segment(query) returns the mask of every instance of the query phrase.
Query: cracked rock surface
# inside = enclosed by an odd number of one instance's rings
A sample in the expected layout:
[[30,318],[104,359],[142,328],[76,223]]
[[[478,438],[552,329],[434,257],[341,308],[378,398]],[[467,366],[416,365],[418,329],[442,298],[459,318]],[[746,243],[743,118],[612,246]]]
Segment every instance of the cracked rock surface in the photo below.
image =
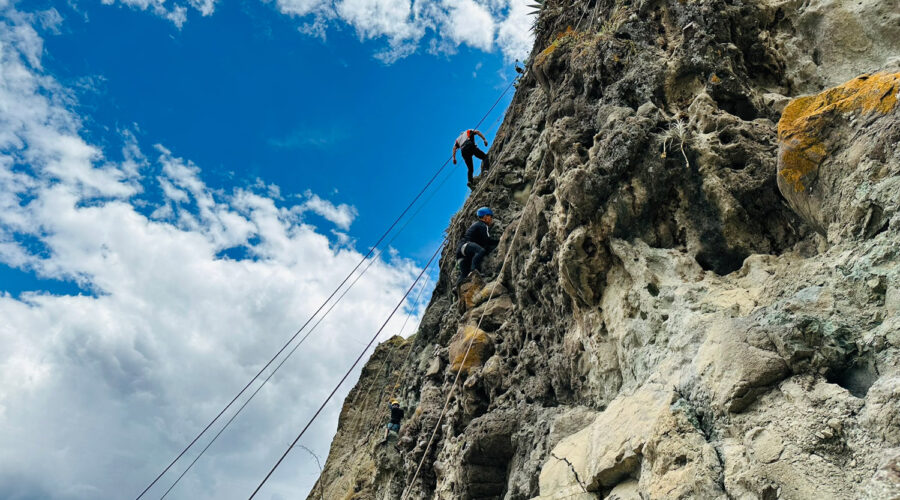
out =
[[[900,499],[900,50],[900,4],[895,0],[842,1],[714,0],[546,1],[535,28],[536,42],[523,79],[489,153],[491,169],[480,177],[478,190],[449,224],[450,241],[457,241],[479,206],[490,205],[499,218],[500,245],[484,262],[484,275],[454,294],[454,245],[442,255],[440,279],[415,337],[390,340],[377,349],[345,404],[324,472],[310,498],[371,499],[419,498],[504,500],[725,498],[750,499]],[[407,413],[399,434],[382,446],[386,399],[397,396]]]

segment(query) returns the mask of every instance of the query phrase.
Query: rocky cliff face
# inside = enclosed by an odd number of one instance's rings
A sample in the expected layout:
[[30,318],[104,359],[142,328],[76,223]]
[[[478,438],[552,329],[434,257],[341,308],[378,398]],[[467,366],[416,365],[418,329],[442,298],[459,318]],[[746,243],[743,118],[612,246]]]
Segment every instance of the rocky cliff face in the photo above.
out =
[[[451,499],[900,498],[900,48],[900,3],[896,0],[843,1],[713,0],[547,1],[536,26],[537,40],[528,68],[490,152],[491,169],[448,229],[452,242],[459,238],[478,206],[490,205],[503,221],[501,245],[485,262],[486,281],[466,284],[458,301],[450,286],[455,278],[453,247],[443,253],[441,278],[417,335],[380,346],[346,403],[326,467],[311,498],[393,499],[402,497]],[[402,401],[408,416],[397,440],[381,445],[388,392]],[[370,407],[357,402],[371,385],[379,396]]]

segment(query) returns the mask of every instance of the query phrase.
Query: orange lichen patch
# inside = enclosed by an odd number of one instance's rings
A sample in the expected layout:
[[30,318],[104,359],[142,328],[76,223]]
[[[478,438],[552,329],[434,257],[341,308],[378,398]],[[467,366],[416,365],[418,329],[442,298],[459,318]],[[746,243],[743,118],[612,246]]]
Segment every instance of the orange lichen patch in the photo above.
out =
[[[466,325],[462,331],[456,334],[449,347],[449,355],[452,360],[450,368],[453,372],[461,370],[466,373],[474,366],[480,366],[484,363],[489,352],[492,344],[490,337],[482,330],[474,326]],[[467,348],[469,351],[467,356],[466,354]],[[471,342],[471,349],[468,348]]]
[[834,113],[847,113],[856,112],[868,114],[875,113],[886,114],[897,108],[900,89],[900,73],[880,73],[871,75],[862,75],[840,86],[832,88],[817,95],[798,98],[791,101],[784,110],[778,125],[778,135],[781,145],[779,175],[796,193],[806,189],[804,181],[808,175],[814,172],[829,153],[827,146],[823,142],[823,135]]
[[475,297],[484,287],[484,283],[479,274],[473,274],[471,278],[461,286],[459,292],[460,298],[461,312],[471,309],[475,306]]
[[559,47],[568,42],[568,39],[573,38],[578,36],[578,33],[574,30],[572,26],[568,26],[565,30],[557,34],[551,44],[541,52],[538,55],[535,59],[535,64],[542,64],[547,58],[551,54]]

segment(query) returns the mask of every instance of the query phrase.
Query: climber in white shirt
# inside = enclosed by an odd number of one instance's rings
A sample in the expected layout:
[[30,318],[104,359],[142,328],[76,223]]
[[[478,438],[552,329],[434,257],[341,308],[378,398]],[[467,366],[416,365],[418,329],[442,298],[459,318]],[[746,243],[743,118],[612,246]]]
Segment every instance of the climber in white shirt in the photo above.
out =
[[468,172],[468,180],[467,184],[470,188],[474,188],[473,173],[473,156],[482,160],[481,169],[482,173],[486,172],[487,168],[486,153],[478,148],[475,143],[475,136],[481,137],[486,148],[488,143],[483,134],[477,130],[469,129],[462,132],[455,142],[452,150],[453,164],[457,164],[456,155],[456,151],[461,149],[461,155],[467,166]]

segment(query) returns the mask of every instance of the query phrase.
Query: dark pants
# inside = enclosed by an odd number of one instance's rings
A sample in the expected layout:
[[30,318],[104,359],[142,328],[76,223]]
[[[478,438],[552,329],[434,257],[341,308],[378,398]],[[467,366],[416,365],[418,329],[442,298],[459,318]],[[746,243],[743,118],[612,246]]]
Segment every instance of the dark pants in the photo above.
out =
[[483,247],[475,243],[470,242],[464,244],[460,249],[457,256],[460,260],[460,273],[457,283],[457,287],[463,282],[472,270],[480,271],[482,261],[487,252]]
[[487,170],[486,153],[479,149],[472,140],[467,140],[463,145],[461,149],[461,154],[463,159],[466,164],[468,171],[468,183],[473,184],[473,171],[474,167],[472,158],[475,157],[482,160],[482,164],[481,169],[483,173]]

